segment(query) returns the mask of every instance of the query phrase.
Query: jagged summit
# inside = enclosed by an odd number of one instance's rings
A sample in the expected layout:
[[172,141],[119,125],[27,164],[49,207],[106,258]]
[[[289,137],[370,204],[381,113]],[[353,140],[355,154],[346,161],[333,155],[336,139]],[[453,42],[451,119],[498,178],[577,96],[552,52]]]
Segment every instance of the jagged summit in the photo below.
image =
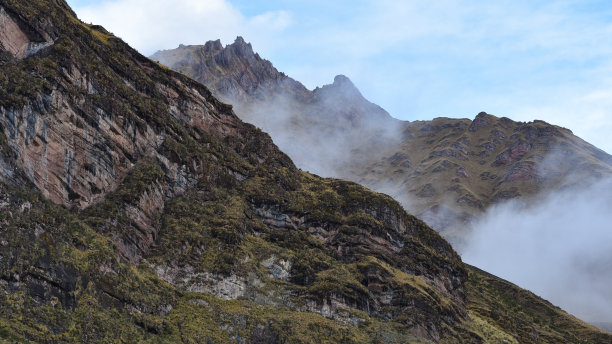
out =
[[234,46],[247,48],[252,51],[253,51],[251,43],[247,43],[242,36],[237,36],[233,44]]
[[[274,119],[268,115],[260,121],[250,114],[254,108],[266,109],[274,103],[277,109],[291,107],[302,113],[302,116],[310,118],[322,128],[348,126],[356,128],[366,126],[383,127],[394,120],[385,110],[365,99],[349,78],[343,75],[336,76],[332,84],[310,91],[300,83],[280,72],[268,61],[261,58],[253,50],[251,44],[247,44],[242,37],[238,37],[234,43],[217,50],[221,45],[215,41],[208,41],[204,47],[215,46],[215,50],[203,49],[201,45],[157,52],[150,58],[192,77],[210,87],[214,94],[225,101],[234,105],[236,111],[244,119],[268,131],[274,131],[273,123]],[[278,112],[270,108],[272,113]]]
[[349,78],[343,75],[337,75],[334,79],[333,83],[329,85],[325,85],[320,88],[315,89],[313,93],[332,93],[332,96],[336,98],[340,101],[345,100],[343,101],[359,99],[361,101],[366,101],[366,100],[361,93]]
[[[234,43],[224,47],[220,40],[210,41],[204,45],[184,46],[177,49],[157,52],[150,58],[165,65],[172,66],[199,81],[209,86],[214,95],[226,101],[230,98],[244,100],[252,98],[261,99],[268,99],[273,96],[275,92],[289,92],[299,94],[307,94],[307,89],[301,84],[281,73],[268,61],[263,59],[253,51],[252,46],[239,36]],[[195,69],[192,69],[195,64],[201,65]]]
[[[223,46],[220,39],[219,39],[215,41],[208,41],[204,46],[206,51],[221,50],[223,49]],[[181,46],[178,48],[185,48],[185,46]]]
[[242,36],[238,36],[235,40],[233,44],[231,44],[226,47],[231,50],[239,57],[250,59],[255,59],[261,61],[258,55],[254,53],[251,43],[246,43]]
[[[214,40],[208,41],[203,45],[191,45],[179,44],[178,49],[203,49],[208,52],[213,51],[219,51],[225,49],[220,39]],[[237,51],[243,52],[243,56],[257,55],[253,51],[252,45],[246,42],[242,36],[237,36],[233,44],[230,44],[226,47],[229,47]],[[171,51],[177,49],[169,49],[167,50],[161,50],[164,51]]]
[[[398,121],[392,118],[387,111],[365,99],[349,78],[343,75],[336,76],[333,83],[310,91],[300,83],[280,72],[268,61],[255,57],[246,57],[235,53],[236,43],[212,54],[203,54],[196,49],[180,49],[155,53],[151,58],[190,76],[206,85],[221,99],[233,105],[238,116],[270,133],[282,150],[289,152],[297,165],[314,173],[329,176],[339,176],[328,171],[346,166],[347,159],[353,159],[353,164],[359,161],[370,152],[378,151],[396,136],[394,126]],[[172,56],[182,56],[178,60]]]

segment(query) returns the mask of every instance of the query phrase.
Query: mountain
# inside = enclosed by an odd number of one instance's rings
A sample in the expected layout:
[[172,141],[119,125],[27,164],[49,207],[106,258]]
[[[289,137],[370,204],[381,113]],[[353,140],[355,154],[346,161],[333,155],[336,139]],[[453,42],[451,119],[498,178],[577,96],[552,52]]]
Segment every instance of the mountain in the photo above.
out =
[[612,336],[584,323],[530,293],[462,263],[450,245],[423,222],[406,213],[395,200],[350,182],[323,178],[301,171],[274,145],[268,135],[241,120],[205,87],[144,57],[101,27],[82,23],[63,0],[35,1],[0,0],[0,341],[8,343],[544,343],[612,343]]
[[236,112],[243,120],[254,124],[271,134],[276,144],[289,154],[299,167],[317,174],[350,179],[350,173],[346,173],[346,161],[352,161],[360,167],[369,164],[371,156],[388,146],[397,144],[399,135],[396,129],[401,122],[392,118],[385,110],[366,100],[346,76],[337,76],[332,84],[310,91],[301,84],[275,69],[270,62],[262,58],[239,36],[234,43],[224,48],[219,40],[209,42],[202,46],[181,46],[177,49],[161,51],[153,55],[152,59],[191,77],[209,87],[216,97],[233,105]]
[[491,206],[510,199],[520,198],[525,201],[538,198],[549,192],[579,185],[589,185],[594,181],[612,175],[612,157],[574,135],[570,130],[539,121],[526,123],[498,117],[482,112],[473,119],[437,118],[431,121],[406,122],[393,119],[386,111],[366,100],[347,77],[337,76],[332,84],[310,91],[296,81],[277,71],[272,64],[253,52],[252,47],[239,37],[233,44],[223,47],[220,41],[209,42],[202,46],[185,46],[156,53],[151,58],[207,85],[216,96],[233,105],[239,117],[269,132],[275,143],[294,160],[298,167],[324,176],[347,179],[388,194],[400,201],[409,212],[416,214],[461,250],[468,234],[469,223],[481,217]]

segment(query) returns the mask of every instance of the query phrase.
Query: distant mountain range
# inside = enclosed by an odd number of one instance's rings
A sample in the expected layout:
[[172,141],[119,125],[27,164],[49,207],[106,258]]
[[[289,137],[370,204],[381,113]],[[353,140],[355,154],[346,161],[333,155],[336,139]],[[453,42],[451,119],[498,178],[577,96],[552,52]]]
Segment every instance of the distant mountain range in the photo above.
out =
[[394,197],[410,212],[415,214],[439,231],[459,249],[463,247],[470,223],[481,216],[492,205],[511,199],[532,200],[552,191],[579,185],[586,185],[612,174],[612,156],[576,137],[570,130],[539,121],[525,123],[480,112],[474,119],[437,118],[430,121],[405,122],[394,119],[382,108],[366,100],[347,77],[338,75],[332,84],[310,91],[297,81],[276,70],[270,62],[262,58],[239,36],[234,43],[224,47],[220,41],[211,41],[201,46],[185,46],[156,53],[151,58],[203,83],[220,99],[233,105],[238,116],[270,133],[275,143],[292,158],[298,167],[325,176],[351,180]]

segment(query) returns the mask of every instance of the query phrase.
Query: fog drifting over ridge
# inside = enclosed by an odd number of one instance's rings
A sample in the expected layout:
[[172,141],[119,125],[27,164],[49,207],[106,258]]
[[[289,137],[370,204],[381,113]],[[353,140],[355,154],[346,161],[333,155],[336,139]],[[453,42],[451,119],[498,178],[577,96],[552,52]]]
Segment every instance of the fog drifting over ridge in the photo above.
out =
[[[554,304],[586,321],[612,321],[612,226],[612,179],[608,179],[586,186],[579,176],[570,174],[564,177],[563,184],[570,186],[528,202],[518,199],[490,207],[481,219],[472,224],[472,234],[467,238],[465,247],[460,249],[464,261],[512,282],[550,301]],[[323,176],[341,178],[348,174],[343,170],[359,165],[358,161],[347,161],[354,149],[365,149],[358,143],[363,140],[361,128],[371,128],[372,123],[365,123],[359,128],[351,128],[349,120],[314,127],[306,126],[309,130],[298,130],[304,117],[290,115],[298,106],[288,97],[278,96],[272,101],[247,108],[236,107],[238,112],[249,113],[245,119],[251,116],[262,119],[261,112],[266,114],[264,121],[257,124],[269,132],[278,146],[292,158],[298,167]],[[401,203],[408,212],[413,213],[418,205],[418,201],[392,183],[381,183],[372,189],[392,196]],[[383,147],[386,142],[401,142],[401,131],[393,126],[398,124],[394,122],[379,128],[378,136]],[[449,195],[449,200],[444,203],[434,222],[453,221],[459,210]],[[538,173],[543,176],[547,174],[549,165],[561,163],[559,159],[568,158],[551,153],[541,161]],[[371,159],[371,154],[383,154],[375,149],[369,152],[363,151],[363,160]],[[310,116],[320,116],[314,119],[325,123],[325,113],[312,112]]]
[[612,180],[608,179],[586,187],[574,187],[551,193],[535,204],[528,204],[515,200],[489,208],[484,217],[475,225],[467,246],[462,255],[464,261],[510,281],[537,294],[586,321],[612,321]]
[[[302,95],[303,99],[288,91],[282,91],[272,95],[266,95],[266,99],[249,102],[232,96],[226,100],[235,106],[235,111],[241,119],[257,126],[270,135],[275,143],[283,152],[287,153],[298,167],[304,170],[324,177],[337,178],[346,178],[345,170],[362,163],[381,153],[381,149],[395,146],[401,142],[402,136],[400,121],[393,118],[383,109],[365,99],[349,79],[342,75],[337,75],[332,83],[313,90],[311,95]],[[280,85],[287,85],[293,81],[284,80]]]
[[[528,201],[517,199],[493,206],[485,211],[485,215],[470,225],[472,233],[466,240],[466,246],[458,248],[465,262],[498,276],[529,290],[587,322],[612,321],[612,225],[612,179],[606,179],[590,185],[577,174],[570,174],[563,177],[563,189]],[[237,106],[237,112],[243,119],[266,118],[256,124],[271,135],[278,146],[292,158],[298,167],[323,176],[341,178],[347,175],[346,170],[360,163],[348,161],[359,144],[363,128],[371,128],[374,123],[362,123],[359,128],[351,128],[347,117],[342,118],[347,122],[332,122],[314,127],[306,126],[309,130],[298,130],[304,117],[291,115],[299,105],[287,96],[277,96],[272,100],[249,107]],[[381,182],[374,190],[391,195],[402,204],[407,211],[414,214],[419,202],[392,183]],[[439,223],[453,221],[460,211],[450,196],[437,213],[424,220]],[[382,147],[387,143],[402,141],[401,131],[395,128],[397,121],[383,126],[379,124],[378,136]],[[539,163],[538,174],[545,177],[553,165],[567,162],[571,157],[551,152]],[[313,120],[325,122],[326,113],[312,111]],[[371,158],[370,154],[382,154],[380,150],[364,151],[363,160]]]

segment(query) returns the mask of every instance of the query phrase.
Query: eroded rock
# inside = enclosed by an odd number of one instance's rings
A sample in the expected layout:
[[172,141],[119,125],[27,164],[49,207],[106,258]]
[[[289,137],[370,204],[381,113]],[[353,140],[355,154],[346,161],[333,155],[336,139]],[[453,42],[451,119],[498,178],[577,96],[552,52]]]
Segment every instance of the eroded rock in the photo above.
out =
[[[52,45],[53,43],[47,36],[47,41],[39,33],[35,31],[26,24],[14,19],[5,9],[4,7],[0,6],[0,43],[3,49],[11,53],[16,59],[23,59],[33,55],[43,49]],[[26,26],[29,30],[23,30]]]

